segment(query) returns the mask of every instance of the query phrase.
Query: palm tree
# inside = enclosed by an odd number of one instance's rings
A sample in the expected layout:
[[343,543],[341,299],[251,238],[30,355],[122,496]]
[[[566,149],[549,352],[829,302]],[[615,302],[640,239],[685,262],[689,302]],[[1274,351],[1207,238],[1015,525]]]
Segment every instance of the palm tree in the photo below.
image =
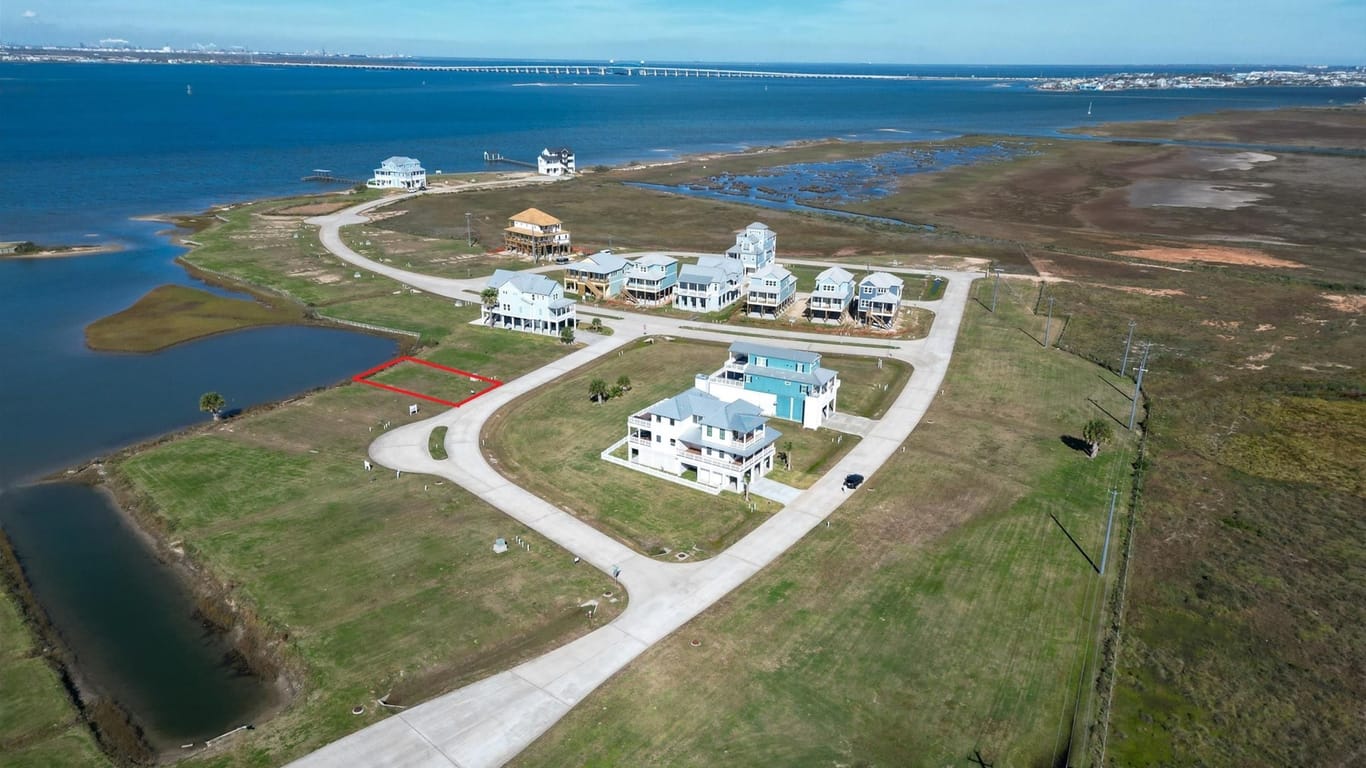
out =
[[201,396],[199,403],[199,409],[203,412],[211,413],[215,421],[222,419],[222,412],[226,405],[225,399],[219,392],[207,392]]
[[617,387],[624,391],[629,391],[631,388],[631,381],[628,375],[624,374],[618,378],[616,385]]
[[791,455],[793,447],[793,443],[789,440],[784,442],[783,447],[783,457],[786,470],[791,471]]
[[594,378],[589,385],[589,389],[590,399],[598,403],[606,402],[610,395],[610,391],[607,382],[600,378]]
[[1113,431],[1108,421],[1096,418],[1087,422],[1083,428],[1083,438],[1090,448],[1088,454],[1090,458],[1095,458],[1098,454],[1102,445],[1109,442],[1113,439]]
[[498,289],[490,287],[482,290],[480,295],[484,305],[490,307],[496,305],[498,297]]
[[573,325],[567,323],[561,330],[559,336],[562,343],[569,344],[573,343],[575,336],[575,331]]

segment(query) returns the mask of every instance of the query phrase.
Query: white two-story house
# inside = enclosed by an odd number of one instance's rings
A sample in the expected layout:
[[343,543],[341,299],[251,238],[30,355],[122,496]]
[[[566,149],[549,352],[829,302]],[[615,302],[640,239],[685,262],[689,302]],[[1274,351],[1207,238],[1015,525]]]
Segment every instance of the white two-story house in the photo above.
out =
[[674,306],[678,309],[696,312],[715,312],[731,305],[740,298],[743,272],[739,262],[726,258],[714,256],[701,256],[696,264],[684,265],[678,274],[678,279],[674,294]]
[[782,434],[768,426],[758,407],[746,401],[725,402],[698,389],[690,389],[677,396],[663,400],[628,417],[628,457],[631,462],[676,475],[695,474],[697,483],[741,493],[750,482],[767,474],[773,468],[774,443]]
[[575,156],[572,150],[566,147],[558,148],[545,148],[538,157],[537,167],[539,175],[556,176],[567,176],[572,175],[576,172]]
[[488,326],[558,337],[563,329],[576,327],[575,301],[565,298],[563,286],[557,281],[542,275],[498,269],[489,279],[486,287],[498,290],[496,299],[493,304],[484,303],[481,320]]
[[776,233],[761,222],[754,222],[744,229],[736,233],[736,244],[728,249],[725,254],[727,258],[741,264],[744,274],[749,275],[772,264],[776,258]]
[[842,321],[854,297],[855,291],[854,275],[840,267],[832,267],[823,271],[816,277],[814,289],[808,302],[808,316],[812,321],[837,324]]
[[382,161],[380,167],[375,169],[372,179],[366,182],[366,187],[382,189],[400,189],[412,191],[427,188],[426,172],[417,159],[400,156],[393,156]]

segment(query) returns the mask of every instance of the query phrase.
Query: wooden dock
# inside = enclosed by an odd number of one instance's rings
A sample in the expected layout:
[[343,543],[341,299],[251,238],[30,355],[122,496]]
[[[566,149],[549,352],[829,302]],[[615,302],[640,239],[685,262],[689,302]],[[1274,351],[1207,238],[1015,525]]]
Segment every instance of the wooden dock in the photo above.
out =
[[491,164],[504,163],[530,168],[534,170],[538,169],[537,164],[508,158],[501,155],[501,153],[484,151],[484,162]]
[[311,174],[301,177],[301,181],[308,182],[355,185],[365,183],[365,180],[344,178],[322,169],[315,169]]

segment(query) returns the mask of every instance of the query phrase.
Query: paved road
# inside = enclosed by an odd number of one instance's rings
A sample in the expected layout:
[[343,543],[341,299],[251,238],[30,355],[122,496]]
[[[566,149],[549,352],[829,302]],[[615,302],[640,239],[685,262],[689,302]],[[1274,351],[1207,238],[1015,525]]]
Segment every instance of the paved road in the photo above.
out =
[[[583,698],[659,640],[669,635],[781,555],[855,494],[842,492],[841,479],[851,471],[871,475],[895,452],[923,416],[940,387],[950,360],[972,281],[979,273],[935,271],[950,281],[944,297],[931,307],[939,314],[927,339],[891,343],[887,348],[849,347],[828,336],[779,330],[766,335],[789,346],[834,353],[891,356],[913,364],[913,376],[883,418],[873,423],[864,439],[814,485],[727,550],[706,561],[680,564],[652,560],[512,483],[490,466],[479,442],[484,421],[508,402],[632,341],[639,332],[728,342],[734,339],[723,327],[705,331],[679,319],[619,312],[626,320],[604,319],[615,331],[611,337],[584,334],[586,347],[507,384],[465,406],[389,432],[371,444],[370,456],[383,466],[444,477],[455,482],[600,570],[621,569],[619,580],[631,596],[626,609],[610,624],[533,660],[410,709],[331,744],[292,764],[298,766],[490,767],[505,764],[560,719]],[[439,295],[461,297],[479,290],[484,280],[451,280],[424,276],[379,264],[354,253],[340,241],[339,226],[360,220],[360,212],[384,203],[370,203],[316,220],[324,245],[345,261]],[[432,460],[426,447],[431,428],[447,425],[447,461]]]

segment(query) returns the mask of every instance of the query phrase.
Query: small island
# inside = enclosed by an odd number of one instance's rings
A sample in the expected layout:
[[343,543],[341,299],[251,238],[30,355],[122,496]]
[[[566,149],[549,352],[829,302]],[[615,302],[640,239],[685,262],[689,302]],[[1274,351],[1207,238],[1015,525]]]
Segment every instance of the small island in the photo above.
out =
[[300,323],[305,319],[298,307],[273,306],[260,301],[250,301],[225,297],[187,286],[164,285],[154,289],[124,310],[91,323],[85,330],[86,344],[95,351],[149,353],[207,336],[251,327]]

